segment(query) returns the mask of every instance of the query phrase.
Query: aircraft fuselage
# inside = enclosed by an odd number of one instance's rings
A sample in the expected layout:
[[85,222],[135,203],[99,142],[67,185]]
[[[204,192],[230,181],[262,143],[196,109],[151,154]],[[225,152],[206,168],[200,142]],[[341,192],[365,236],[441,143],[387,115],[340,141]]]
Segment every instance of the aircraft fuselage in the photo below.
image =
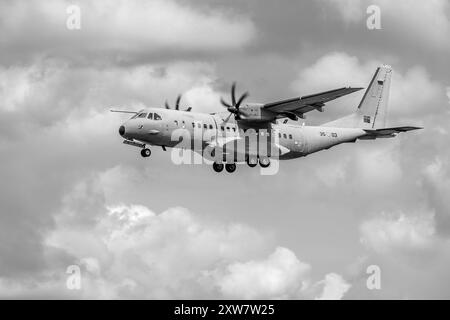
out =
[[[185,131],[192,139],[192,150],[195,146],[201,146],[201,151],[210,141],[220,141],[225,135],[229,141],[241,138],[249,128],[244,122],[237,121],[228,113],[208,114],[157,108],[151,108],[140,112],[134,117],[123,124],[120,133],[126,139],[139,141],[144,144],[168,147],[179,147],[180,140],[174,138],[176,131]],[[259,138],[263,135],[272,135],[272,139],[268,139],[269,143],[274,143],[279,151],[278,159],[292,159],[304,156],[342,143],[353,142],[358,138],[365,135],[364,130],[356,128],[342,128],[296,125],[278,122],[264,124],[255,129],[255,126],[251,128]],[[246,147],[244,152],[246,156],[252,154],[259,156],[258,151]],[[193,150],[199,152],[200,150]]]

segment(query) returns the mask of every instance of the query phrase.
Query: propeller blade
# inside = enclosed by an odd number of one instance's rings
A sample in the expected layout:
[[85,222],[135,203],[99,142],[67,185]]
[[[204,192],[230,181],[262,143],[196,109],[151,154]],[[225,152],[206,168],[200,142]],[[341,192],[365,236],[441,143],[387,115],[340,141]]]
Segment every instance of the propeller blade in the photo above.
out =
[[165,107],[166,109],[170,109],[170,107],[166,99],[165,103]]
[[220,98],[220,101],[223,106],[227,108],[233,108],[233,106],[229,104],[225,101],[224,102],[223,98]]
[[224,121],[224,122],[228,122],[232,114],[231,111],[228,116]]
[[248,92],[245,92],[239,99],[236,105],[236,109],[240,109],[239,108],[244,99],[248,97],[249,93],[248,95]]
[[175,107],[176,110],[179,110],[179,106],[181,98],[181,94],[180,93],[177,97]]
[[236,86],[236,82],[233,82],[231,90],[231,94],[232,104],[234,106],[236,105],[235,92]]

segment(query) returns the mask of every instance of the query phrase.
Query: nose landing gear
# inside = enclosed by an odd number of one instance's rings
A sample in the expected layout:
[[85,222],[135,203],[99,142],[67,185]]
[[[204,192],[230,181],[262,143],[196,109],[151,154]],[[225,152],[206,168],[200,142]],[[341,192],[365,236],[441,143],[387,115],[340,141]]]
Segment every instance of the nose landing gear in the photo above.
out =
[[145,158],[150,156],[151,154],[151,150],[147,148],[143,148],[141,151],[141,156]]

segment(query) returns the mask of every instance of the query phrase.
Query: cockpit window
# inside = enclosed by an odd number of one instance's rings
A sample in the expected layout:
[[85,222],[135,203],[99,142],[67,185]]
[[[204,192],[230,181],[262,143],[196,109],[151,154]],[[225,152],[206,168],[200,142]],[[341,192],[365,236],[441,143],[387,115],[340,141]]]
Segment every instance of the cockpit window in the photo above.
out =
[[140,113],[138,116],[138,118],[146,118],[147,117],[147,113]]
[[148,115],[148,119],[152,120],[153,118],[153,113],[149,113]]
[[162,120],[162,119],[160,115],[156,113],[154,113],[154,120]]

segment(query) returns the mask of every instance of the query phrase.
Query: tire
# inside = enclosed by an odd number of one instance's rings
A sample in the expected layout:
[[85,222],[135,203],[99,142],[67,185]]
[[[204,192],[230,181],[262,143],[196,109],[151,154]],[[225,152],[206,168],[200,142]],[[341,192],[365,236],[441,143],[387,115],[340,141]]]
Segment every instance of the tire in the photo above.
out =
[[266,168],[270,166],[270,159],[268,157],[264,157],[259,159],[259,163],[262,168]]
[[213,168],[215,172],[219,172],[218,173],[223,171],[224,167],[224,164],[220,163],[218,163],[214,162],[213,164]]
[[258,163],[258,159],[255,157],[250,157],[247,159],[247,163],[249,167],[255,167]]
[[141,150],[141,156],[145,158],[150,156],[151,154],[151,150],[147,148],[145,148]]
[[227,172],[232,173],[236,170],[236,164],[232,163],[234,164],[226,164],[225,167]]

